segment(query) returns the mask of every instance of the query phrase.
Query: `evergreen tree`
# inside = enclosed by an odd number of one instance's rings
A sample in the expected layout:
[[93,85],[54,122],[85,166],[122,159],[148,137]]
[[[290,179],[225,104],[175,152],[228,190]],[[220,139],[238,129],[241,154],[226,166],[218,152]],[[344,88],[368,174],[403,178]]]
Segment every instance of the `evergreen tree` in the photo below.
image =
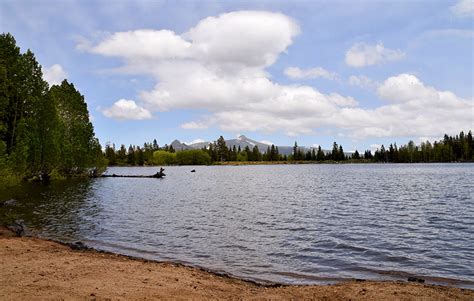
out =
[[86,104],[82,96],[72,85],[65,82],[60,86],[54,86],[49,89],[49,85],[43,79],[42,70],[33,53],[29,50],[21,54],[15,40],[11,34],[0,34],[0,137],[2,154],[10,167],[11,172],[22,177],[30,177],[40,174],[46,177],[55,170],[65,175],[73,172],[83,174],[91,167],[101,167],[104,159],[98,140],[94,136],[93,128],[90,122]]
[[256,157],[255,159],[254,154],[250,149],[249,146],[245,146],[244,150],[244,154],[245,153],[248,160],[249,161],[256,161]]
[[153,142],[153,151],[159,150],[159,146],[156,139],[154,139]]
[[76,172],[80,172],[91,164],[95,159],[94,151],[95,141],[93,126],[89,119],[89,115],[86,103],[83,96],[75,89],[74,85],[65,80],[61,84],[51,87],[49,94],[57,106],[59,121],[60,138],[62,143],[61,154],[62,169],[67,173]]
[[257,146],[255,145],[252,150],[252,153],[253,161],[262,161],[262,155],[259,150]]
[[218,161],[226,161],[228,158],[228,151],[226,143],[224,138],[222,137],[224,136],[220,136],[216,143],[216,145]]
[[359,160],[360,159],[360,155],[358,151],[356,149],[353,155],[352,154],[352,159]]
[[128,149],[127,156],[127,164],[131,165],[135,165],[136,161],[135,163],[135,151],[131,144]]
[[322,151],[321,146],[318,146],[316,155],[316,159],[317,161],[321,161],[325,160],[325,154],[323,150]]
[[338,156],[337,160],[340,161],[342,161],[346,159],[343,149],[342,145],[340,145],[338,151]]
[[335,142],[333,142],[333,146],[331,154],[331,159],[334,160],[338,160],[339,156],[339,148],[337,143]]
[[267,146],[267,151],[263,154],[262,159],[264,161],[271,161],[271,151],[270,146]]
[[300,154],[297,142],[295,141],[293,148],[293,159],[295,160],[299,160],[301,159],[299,155],[300,155]]
[[277,151],[273,143],[271,146],[270,152],[270,156],[269,161],[278,161],[278,156]]
[[310,161],[311,159],[311,152],[312,151],[308,150],[305,155],[305,159],[306,161]]
[[370,150],[366,150],[364,153],[364,159],[367,160],[372,160],[373,158],[373,156]]
[[121,164],[125,164],[127,159],[127,152],[126,148],[124,144],[122,144],[118,152],[117,153],[117,161]]
[[105,156],[108,161],[108,163],[110,166],[114,166],[117,164],[116,155],[115,145],[111,146],[110,145],[108,142],[105,147]]
[[136,148],[135,157],[135,161],[138,166],[143,166],[145,162],[145,159],[143,150],[139,147]]

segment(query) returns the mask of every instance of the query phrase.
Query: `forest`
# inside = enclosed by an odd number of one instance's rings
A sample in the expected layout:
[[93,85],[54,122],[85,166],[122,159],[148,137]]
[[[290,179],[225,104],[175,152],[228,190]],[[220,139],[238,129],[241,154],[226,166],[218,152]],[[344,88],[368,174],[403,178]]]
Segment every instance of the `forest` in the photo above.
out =
[[160,147],[155,140],[142,146],[131,145],[127,148],[122,144],[117,150],[114,144],[106,144],[104,155],[109,166],[125,166],[164,165],[198,165],[221,164],[227,162],[276,162],[302,163],[321,162],[332,163],[336,162],[365,163],[424,163],[447,162],[474,162],[474,144],[471,130],[466,134],[462,131],[456,136],[444,135],[443,139],[432,143],[427,141],[417,145],[411,140],[405,145],[398,147],[396,143],[390,144],[387,148],[383,145],[373,153],[369,150],[365,150],[363,154],[356,150],[352,153],[345,153],[343,147],[334,141],[332,150],[326,151],[319,147],[304,151],[295,141],[291,155],[283,155],[279,153],[278,147],[274,145],[269,146],[263,154],[255,145],[251,150],[248,146],[243,149],[227,146],[224,139],[221,135],[216,141],[201,149],[175,151],[172,146],[165,145]]
[[94,134],[94,128],[89,118],[89,114],[84,97],[72,84],[65,80],[60,84],[50,87],[43,77],[41,66],[31,51],[21,52],[12,34],[5,33],[0,35],[0,185],[7,185],[23,180],[46,180],[50,178],[58,178],[87,175],[92,168],[98,169],[107,166],[102,153],[102,148]]

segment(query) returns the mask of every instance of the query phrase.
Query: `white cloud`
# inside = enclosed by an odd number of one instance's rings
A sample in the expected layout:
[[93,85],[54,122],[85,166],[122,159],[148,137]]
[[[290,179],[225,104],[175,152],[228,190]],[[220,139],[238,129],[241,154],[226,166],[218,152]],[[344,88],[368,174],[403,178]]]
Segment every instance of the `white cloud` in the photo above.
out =
[[191,145],[193,144],[206,142],[205,140],[201,139],[197,138],[199,139],[194,139],[193,141],[189,142],[183,142],[187,145]]
[[336,127],[347,136],[358,139],[370,137],[418,137],[422,136],[435,137],[441,136],[445,133],[453,134],[459,132],[459,130],[472,128],[472,114],[474,107],[474,99],[464,99],[449,91],[441,91],[426,85],[413,75],[407,74],[400,74],[384,81],[377,90],[377,95],[389,103],[373,109],[365,109],[358,107],[340,109],[329,118],[322,118],[317,121],[324,125]]
[[99,109],[105,117],[121,120],[139,120],[150,119],[152,116],[148,110],[143,108],[139,106],[132,100],[120,99],[114,103],[111,107],[103,109]]
[[[383,105],[370,109],[363,109],[354,98],[336,93],[324,94],[312,87],[304,85],[284,85],[274,82],[266,70],[291,44],[300,29],[293,20],[279,13],[240,11],[204,19],[184,34],[179,35],[173,32],[160,30],[143,30],[112,34],[90,49],[94,53],[122,58],[124,64],[119,70],[141,74],[149,74],[155,78],[157,84],[149,91],[140,91],[138,105],[131,100],[127,109],[117,103],[102,113],[124,119],[142,119],[151,117],[151,112],[185,109],[197,109],[208,112],[200,118],[182,124],[181,128],[198,130],[215,126],[224,131],[236,133],[258,131],[269,133],[279,131],[291,136],[311,133],[318,128],[337,128],[338,134],[355,138],[409,136],[421,136],[434,137],[472,127],[472,99],[463,99],[448,91],[441,91],[425,85],[415,75],[403,74],[392,77],[380,84],[361,76],[352,78],[352,85],[373,85],[379,97],[387,101]],[[373,64],[400,58],[404,55],[401,51],[386,49],[380,44],[373,46],[365,45],[355,47],[360,53],[359,65]],[[370,58],[373,51],[375,58]]]
[[370,89],[374,89],[378,87],[379,85],[379,83],[366,76],[362,75],[354,76],[356,75],[351,75],[349,78],[349,84],[352,86],[357,86],[361,88]]
[[55,64],[50,67],[43,70],[43,74],[44,80],[46,80],[51,86],[60,84],[67,76],[67,74],[64,70],[61,65],[57,64]]
[[289,67],[284,70],[285,75],[290,78],[293,79],[308,79],[323,78],[331,80],[333,80],[337,79],[337,74],[333,72],[328,71],[321,67],[319,67],[308,69],[301,69],[297,67]]
[[272,142],[267,140],[264,140],[260,141],[260,142],[267,145],[271,145],[275,143]]
[[474,16],[474,1],[472,0],[459,0],[455,5],[450,7],[451,12],[457,16],[460,17],[470,17]]
[[157,30],[159,31],[144,29],[146,30],[139,30],[123,32],[119,32],[112,35],[98,45],[90,49],[91,52],[107,56],[113,56],[126,58],[132,63],[136,63],[135,60],[139,59],[143,61],[164,59],[185,58],[190,55],[189,49],[191,45],[173,32],[168,30]]
[[371,144],[370,147],[371,152],[373,153],[381,148],[381,145],[379,144]]
[[395,50],[389,49],[384,47],[383,43],[380,42],[375,45],[373,45],[361,42],[355,44],[346,52],[345,57],[345,61],[347,65],[358,68],[382,63],[392,61],[400,60],[404,58],[406,54],[400,50]]

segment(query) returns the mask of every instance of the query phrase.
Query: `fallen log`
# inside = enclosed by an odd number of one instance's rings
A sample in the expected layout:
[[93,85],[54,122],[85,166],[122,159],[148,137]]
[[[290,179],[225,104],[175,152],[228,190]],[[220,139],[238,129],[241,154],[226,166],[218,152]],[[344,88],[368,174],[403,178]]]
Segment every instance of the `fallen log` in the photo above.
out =
[[113,177],[113,178],[117,177],[124,178],[162,178],[166,175],[163,168],[160,168],[160,171],[153,175],[119,175],[115,174],[109,175],[105,174],[100,177]]

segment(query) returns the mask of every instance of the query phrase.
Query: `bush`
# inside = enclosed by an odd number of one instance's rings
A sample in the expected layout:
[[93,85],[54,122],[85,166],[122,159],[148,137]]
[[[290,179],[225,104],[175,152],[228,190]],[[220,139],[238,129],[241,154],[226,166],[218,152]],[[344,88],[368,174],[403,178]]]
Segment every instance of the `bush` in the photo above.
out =
[[176,160],[178,165],[207,165],[211,164],[211,158],[208,153],[202,150],[184,150],[176,153]]
[[156,165],[172,165],[176,164],[176,153],[172,153],[165,151],[158,150],[153,153],[153,163]]

